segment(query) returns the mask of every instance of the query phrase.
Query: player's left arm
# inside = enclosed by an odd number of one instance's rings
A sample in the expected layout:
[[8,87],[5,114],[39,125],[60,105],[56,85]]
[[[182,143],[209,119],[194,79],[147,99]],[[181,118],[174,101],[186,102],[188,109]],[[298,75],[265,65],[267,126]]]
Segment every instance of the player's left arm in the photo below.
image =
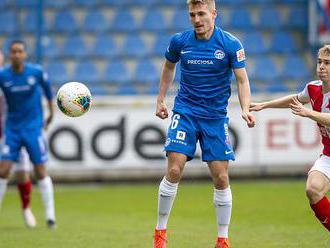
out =
[[236,78],[238,90],[238,95],[240,104],[242,111],[242,117],[247,123],[248,127],[250,127],[250,128],[255,126],[255,117],[250,113],[249,108],[251,99],[250,88],[249,80],[245,69],[244,67],[242,68],[237,68],[233,70]]
[[48,76],[49,75],[45,72],[42,72],[41,81],[40,79],[42,89],[43,89],[46,99],[47,99],[48,115],[45,120],[44,127],[46,131],[48,127],[51,122],[52,122],[54,114],[53,95],[50,82]]
[[303,117],[306,117],[311,119],[324,126],[329,127],[330,127],[330,113],[323,113],[307,108],[296,98],[295,97],[290,105],[291,110],[293,114]]
[[46,131],[48,127],[51,122],[52,122],[54,114],[54,105],[52,100],[47,100],[48,111],[48,115],[45,121],[44,127]]

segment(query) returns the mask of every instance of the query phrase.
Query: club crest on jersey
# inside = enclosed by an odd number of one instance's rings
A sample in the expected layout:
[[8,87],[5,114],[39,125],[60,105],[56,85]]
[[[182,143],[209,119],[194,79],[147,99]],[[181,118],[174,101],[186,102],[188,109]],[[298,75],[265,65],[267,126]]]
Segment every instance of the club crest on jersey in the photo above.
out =
[[220,60],[224,58],[225,57],[225,53],[221,50],[216,50],[214,53],[215,58]]
[[33,85],[37,82],[36,81],[35,77],[31,76],[27,78],[27,81],[29,85]]
[[246,59],[244,49],[241,49],[236,52],[237,60],[239,62],[244,61]]

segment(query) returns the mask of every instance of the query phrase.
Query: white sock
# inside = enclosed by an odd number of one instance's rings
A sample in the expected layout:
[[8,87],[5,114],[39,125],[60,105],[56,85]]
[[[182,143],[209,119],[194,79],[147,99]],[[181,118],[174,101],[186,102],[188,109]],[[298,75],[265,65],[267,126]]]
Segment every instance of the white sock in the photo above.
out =
[[228,230],[230,222],[232,205],[232,195],[230,187],[227,188],[223,190],[220,190],[214,189],[214,202],[216,213],[218,229],[218,237],[228,238]]
[[46,177],[38,181],[39,190],[40,190],[44,207],[45,207],[46,220],[54,220],[55,222],[55,216],[54,197],[54,193],[52,181],[50,177],[48,176],[46,176]]
[[1,207],[2,201],[4,197],[7,187],[8,179],[0,178],[0,209]]
[[172,183],[166,180],[165,176],[160,184],[159,188],[158,197],[158,216],[156,230],[166,229],[169,216],[174,200],[175,199],[179,183]]

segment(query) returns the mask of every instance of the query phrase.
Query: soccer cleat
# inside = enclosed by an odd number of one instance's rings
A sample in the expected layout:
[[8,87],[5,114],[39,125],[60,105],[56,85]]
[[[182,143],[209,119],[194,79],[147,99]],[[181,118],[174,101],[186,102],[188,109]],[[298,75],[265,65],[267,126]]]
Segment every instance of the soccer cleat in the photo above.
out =
[[27,227],[32,228],[36,227],[36,220],[30,208],[25,208],[27,209],[23,209],[23,215],[25,223]]
[[47,227],[50,229],[56,229],[56,222],[53,220],[50,219],[46,221]]
[[217,240],[217,242],[215,248],[230,248],[230,247],[229,243],[228,238],[222,238],[218,237]]
[[157,230],[155,229],[154,241],[153,248],[166,248],[167,239],[166,230],[167,229]]

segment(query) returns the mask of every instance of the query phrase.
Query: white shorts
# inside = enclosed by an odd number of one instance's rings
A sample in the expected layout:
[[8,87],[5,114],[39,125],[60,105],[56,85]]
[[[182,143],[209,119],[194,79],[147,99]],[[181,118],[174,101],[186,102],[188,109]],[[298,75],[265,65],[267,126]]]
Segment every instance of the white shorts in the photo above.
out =
[[330,157],[329,157],[325,155],[321,155],[315,162],[313,166],[308,173],[308,174],[312,172],[313,171],[318,171],[324,174],[330,181]]

